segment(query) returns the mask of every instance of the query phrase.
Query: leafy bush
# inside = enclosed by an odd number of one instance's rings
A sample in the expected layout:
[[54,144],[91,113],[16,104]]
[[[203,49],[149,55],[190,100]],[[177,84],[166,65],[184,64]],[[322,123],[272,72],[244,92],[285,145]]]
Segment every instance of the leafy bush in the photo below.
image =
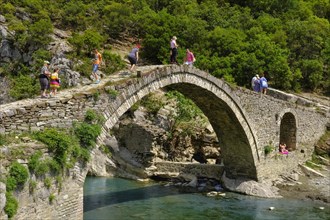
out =
[[203,112],[189,99],[180,93],[176,91],[171,91],[167,93],[166,92],[166,97],[173,99],[174,99],[177,101],[178,113],[176,117],[176,120],[179,121],[189,122],[197,118],[198,117],[203,117]]
[[44,184],[47,189],[49,189],[51,186],[51,182],[52,184],[51,178],[48,177],[44,179]]
[[36,168],[39,164],[40,163],[39,159],[41,158],[42,154],[43,153],[39,150],[37,151],[32,155],[31,156],[28,162],[28,167],[31,172],[33,172],[37,169]]
[[29,192],[32,193],[34,192],[37,186],[37,182],[33,180],[30,180],[29,183]]
[[23,75],[21,74],[17,77],[11,77],[10,80],[10,96],[18,100],[32,97],[37,94],[39,90],[39,86],[37,83],[36,78],[27,75]]
[[13,177],[9,177],[11,176],[7,177],[6,184],[6,189],[7,191],[11,191],[15,190],[17,186],[17,182],[15,178]]
[[151,94],[149,94],[140,101],[140,105],[144,106],[148,111],[149,112],[155,115],[155,114],[159,113],[158,112],[165,104],[160,98],[155,96]]
[[96,143],[96,139],[101,133],[101,126],[97,124],[89,124],[85,122],[77,124],[74,125],[74,129],[75,135],[79,138],[81,146],[85,148],[90,150],[94,147]]
[[101,66],[100,68],[107,74],[110,74],[120,70],[126,67],[126,65],[124,61],[123,61],[119,55],[111,53],[109,50],[105,50],[103,53],[103,61],[105,65],[105,67]]
[[117,97],[119,92],[116,90],[108,88],[105,88],[106,93],[109,94],[110,97],[114,99]]
[[27,168],[21,164],[17,162],[13,162],[10,167],[9,170],[7,181],[7,183],[9,186],[8,188],[7,186],[7,191],[9,191],[13,190],[17,188],[17,186],[22,186],[27,180],[29,176],[29,174]]
[[103,123],[105,119],[104,118],[101,114],[99,114],[93,110],[92,109],[88,109],[85,114],[85,122],[90,123],[88,124],[93,124],[97,123],[101,124]]
[[274,149],[275,148],[270,145],[268,145],[264,147],[264,151],[265,155],[267,155],[273,151]]
[[6,204],[4,209],[6,213],[10,219],[17,213],[18,206],[18,202],[14,196],[13,196],[11,192],[6,192]]
[[54,194],[51,194],[49,197],[49,203],[52,204],[56,197]]
[[34,172],[37,177],[41,177],[45,175],[45,174],[49,172],[49,167],[46,161],[39,161],[36,166]]
[[49,150],[54,154],[53,158],[60,164],[62,164],[65,168],[65,166],[67,159],[67,153],[71,145],[74,144],[72,138],[67,134],[63,132],[57,131],[56,129],[52,128],[50,129],[46,129],[42,132],[38,132],[34,135],[36,139],[46,144]]

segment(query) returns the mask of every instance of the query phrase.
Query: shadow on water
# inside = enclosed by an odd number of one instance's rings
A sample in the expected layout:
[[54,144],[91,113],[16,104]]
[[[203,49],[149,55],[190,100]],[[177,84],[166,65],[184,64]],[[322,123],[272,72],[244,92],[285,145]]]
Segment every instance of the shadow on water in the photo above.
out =
[[177,189],[173,187],[164,187],[160,190],[161,186],[157,185],[150,186],[139,188],[126,190],[115,192],[111,192],[100,194],[88,195],[84,196],[84,212],[86,212],[103,207],[120,203],[139,200],[146,200],[152,198],[162,197],[179,194],[188,193],[189,192],[181,192]]

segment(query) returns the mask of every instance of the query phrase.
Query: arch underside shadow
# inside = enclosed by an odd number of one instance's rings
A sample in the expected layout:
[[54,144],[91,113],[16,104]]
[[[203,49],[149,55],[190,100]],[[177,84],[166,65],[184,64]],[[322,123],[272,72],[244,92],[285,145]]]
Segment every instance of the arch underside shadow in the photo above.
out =
[[245,115],[243,110],[230,94],[228,87],[224,82],[211,76],[203,72],[200,74],[190,74],[186,72],[177,72],[168,70],[166,74],[160,74],[156,71],[150,74],[136,84],[133,84],[125,90],[130,92],[117,99],[123,100],[119,106],[114,111],[110,111],[105,115],[108,115],[104,131],[111,129],[118,121],[121,116],[138,101],[150,93],[163,88],[174,89],[180,92],[184,95],[192,100],[203,112],[209,120],[213,128],[217,135],[220,144],[222,157],[225,167],[227,178],[244,177],[257,180],[257,172],[256,163],[259,162],[259,156],[256,138]]
[[295,117],[292,113],[288,112],[284,114],[281,120],[280,129],[280,143],[282,143],[286,144],[288,150],[295,150],[296,148],[296,131],[297,129]]
[[225,167],[227,177],[235,177],[239,176],[248,178],[257,179],[256,169],[251,147],[245,132],[233,111],[228,104],[209,91],[200,87],[191,84],[183,83],[169,85],[167,88],[176,90],[192,100],[203,112],[209,120],[213,128],[217,135],[220,144],[221,152]]

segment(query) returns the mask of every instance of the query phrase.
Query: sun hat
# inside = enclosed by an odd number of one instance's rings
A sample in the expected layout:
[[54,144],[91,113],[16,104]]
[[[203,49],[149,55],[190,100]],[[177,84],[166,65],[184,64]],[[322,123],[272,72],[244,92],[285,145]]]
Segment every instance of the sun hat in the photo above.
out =
[[44,63],[49,64],[50,64],[50,62],[45,60]]
[[172,39],[176,40],[178,38],[175,36],[173,36]]

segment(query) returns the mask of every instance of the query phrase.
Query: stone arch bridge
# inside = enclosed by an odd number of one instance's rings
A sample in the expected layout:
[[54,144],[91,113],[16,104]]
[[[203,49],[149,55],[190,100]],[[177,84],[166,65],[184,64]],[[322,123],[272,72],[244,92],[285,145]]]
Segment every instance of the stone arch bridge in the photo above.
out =
[[[269,94],[265,95],[239,87],[230,85],[222,80],[194,67],[171,65],[167,66],[155,66],[139,67],[138,75],[142,75],[136,78],[125,77],[125,72],[120,72],[103,80],[98,84],[89,85],[60,92],[57,98],[49,99],[29,99],[7,104],[0,105],[0,133],[8,133],[41,130],[47,127],[70,127],[74,121],[81,120],[88,109],[93,109],[103,113],[106,119],[102,129],[102,133],[98,138],[98,146],[106,141],[108,133],[118,121],[120,117],[138,101],[150,93],[163,88],[168,88],[177,90],[196,103],[208,118],[216,133],[220,143],[226,174],[229,178],[243,177],[260,181],[280,174],[284,171],[291,170],[310,157],[315,143],[325,131],[326,127],[330,117],[329,106],[321,106],[297,96],[270,89]],[[278,146],[279,142],[285,142],[291,151],[289,155],[279,157],[275,154],[265,155],[265,146]],[[82,187],[87,171],[76,167],[79,178],[76,178],[82,191]],[[74,215],[81,212],[81,206],[73,204],[78,207]],[[77,201],[82,199],[81,194]]]

